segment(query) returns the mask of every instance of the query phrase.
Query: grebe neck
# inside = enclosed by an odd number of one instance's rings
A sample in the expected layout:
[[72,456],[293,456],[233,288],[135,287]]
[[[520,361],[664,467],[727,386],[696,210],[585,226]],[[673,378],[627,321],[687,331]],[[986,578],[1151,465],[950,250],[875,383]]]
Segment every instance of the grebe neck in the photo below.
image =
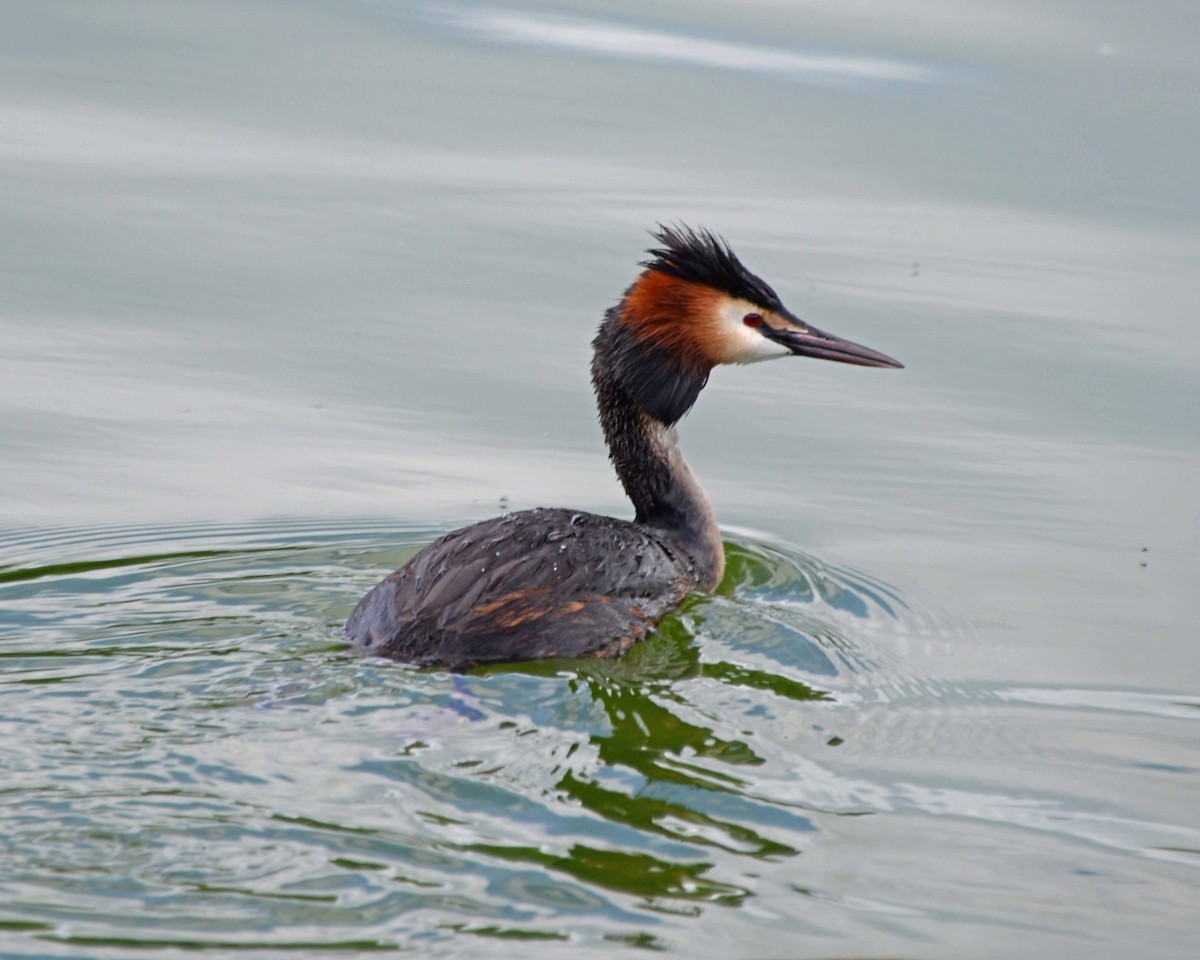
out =
[[[700,589],[712,590],[720,580],[724,570],[724,551],[712,503],[683,458],[673,417],[671,424],[649,413],[630,397],[629,371],[615,363],[614,351],[621,352],[623,336],[615,326],[612,311],[596,337],[592,373],[600,421],[613,466],[636,512],[635,521],[686,552],[693,564]],[[648,375],[647,364],[654,363],[663,367],[642,383],[674,383],[674,404],[686,403],[679,415],[689,409],[707,378],[707,370],[702,375],[680,370],[668,355],[638,357],[641,375]],[[686,378],[681,390],[678,377]]]

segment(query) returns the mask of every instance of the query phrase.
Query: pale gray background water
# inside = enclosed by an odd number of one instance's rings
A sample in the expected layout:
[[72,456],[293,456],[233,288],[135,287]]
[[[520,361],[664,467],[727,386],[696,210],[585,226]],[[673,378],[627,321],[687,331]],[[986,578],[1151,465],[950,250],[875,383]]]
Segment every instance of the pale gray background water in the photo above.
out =
[[[761,3],[725,4],[7,3],[0,9],[0,810],[0,954],[105,957],[412,948],[431,955],[599,955],[655,947],[690,956],[1191,957],[1200,941],[1200,645],[1196,644],[1200,364],[1200,9],[1191,3]],[[685,623],[698,637],[611,674],[524,671],[460,680],[342,657],[335,629],[361,591],[437,533],[509,506],[568,505],[628,515],[603,455],[586,376],[589,340],[602,312],[630,282],[654,222],[678,219],[720,231],[801,317],[904,360],[902,373],[797,361],[717,372],[682,435],[734,542],[778,545],[748,576]],[[813,644],[780,640],[791,616]]]

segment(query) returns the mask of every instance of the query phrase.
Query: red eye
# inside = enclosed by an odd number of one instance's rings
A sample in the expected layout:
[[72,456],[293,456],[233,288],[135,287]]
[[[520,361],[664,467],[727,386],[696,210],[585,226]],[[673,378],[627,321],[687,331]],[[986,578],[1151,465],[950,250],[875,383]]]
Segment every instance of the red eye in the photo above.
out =
[[763,320],[762,316],[757,313],[749,313],[744,316],[743,322],[746,326],[754,328],[758,327],[762,324]]

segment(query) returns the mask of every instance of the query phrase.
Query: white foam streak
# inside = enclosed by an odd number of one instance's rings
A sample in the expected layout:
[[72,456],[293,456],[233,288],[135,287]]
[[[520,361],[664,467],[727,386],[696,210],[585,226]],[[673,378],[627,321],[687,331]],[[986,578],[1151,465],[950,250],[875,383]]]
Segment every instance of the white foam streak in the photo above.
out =
[[534,45],[618,58],[778,75],[813,82],[837,83],[855,81],[917,83],[931,83],[936,77],[931,69],[901,61],[867,56],[809,53],[687,36],[664,31],[633,28],[592,19],[530,14],[498,10],[446,10],[442,13],[454,26],[492,41]]

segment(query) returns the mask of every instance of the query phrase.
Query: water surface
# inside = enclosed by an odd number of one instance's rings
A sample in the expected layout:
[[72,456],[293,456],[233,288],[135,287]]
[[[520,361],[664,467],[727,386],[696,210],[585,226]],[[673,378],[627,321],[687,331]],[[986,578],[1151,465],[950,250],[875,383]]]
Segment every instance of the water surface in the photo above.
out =
[[[1200,258],[1196,14],[1186,3],[1111,10],[1059,0],[1036,10],[924,2],[916,7],[760,3],[727,5],[294,3],[7,5],[0,14],[0,725],[0,954],[27,957],[400,951],[459,957],[670,950],[691,957],[1187,957],[1197,936],[1200,647],[1196,642]],[[798,361],[718,371],[681,432],[690,461],[718,506],[730,558],[728,578],[620,663],[519,665],[454,676],[348,656],[336,632],[358,596],[436,535],[507,508],[554,504],[629,515],[604,457],[586,380],[589,341],[602,312],[631,281],[654,222],[677,219],[718,229],[801,317],[904,360],[896,373]]]

